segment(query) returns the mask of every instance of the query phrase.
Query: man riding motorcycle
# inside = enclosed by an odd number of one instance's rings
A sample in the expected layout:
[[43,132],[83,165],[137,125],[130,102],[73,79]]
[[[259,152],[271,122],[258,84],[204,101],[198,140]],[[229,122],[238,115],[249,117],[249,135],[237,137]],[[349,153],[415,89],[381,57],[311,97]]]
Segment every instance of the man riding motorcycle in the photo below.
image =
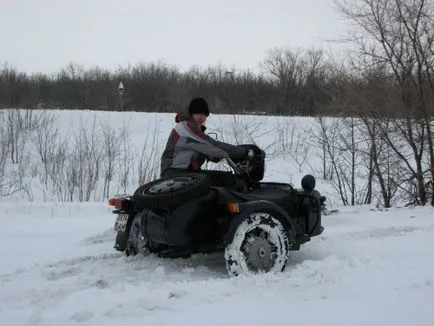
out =
[[226,187],[238,190],[244,186],[243,182],[237,178],[230,172],[211,170],[202,170],[201,168],[207,159],[212,161],[217,162],[224,158],[230,158],[235,161],[239,161],[251,157],[252,153],[246,149],[234,145],[214,140],[203,132],[207,129],[204,125],[210,112],[207,101],[199,96],[191,100],[189,105],[187,114],[177,114],[175,118],[176,126],[172,129],[167,141],[166,146],[161,158],[161,177],[166,177],[181,173],[190,172],[199,172],[207,175],[210,179],[210,185]]

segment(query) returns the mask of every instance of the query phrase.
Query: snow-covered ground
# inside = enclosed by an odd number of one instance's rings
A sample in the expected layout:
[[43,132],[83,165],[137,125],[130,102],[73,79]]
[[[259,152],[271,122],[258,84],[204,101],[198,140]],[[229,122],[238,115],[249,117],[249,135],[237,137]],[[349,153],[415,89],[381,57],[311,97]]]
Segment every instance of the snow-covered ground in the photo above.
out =
[[69,204],[40,203],[18,204],[4,201],[0,206],[0,320],[2,325],[170,325],[360,325],[407,325],[434,326],[434,209],[429,207],[421,208],[397,208],[386,211],[372,211],[367,207],[347,208],[324,219],[325,233],[306,245],[298,252],[294,252],[285,272],[280,274],[233,278],[227,276],[222,254],[198,255],[188,259],[161,259],[151,256],[125,257],[113,250],[114,236],[112,229],[114,218],[108,206],[103,203]]
[[[338,213],[324,218],[325,233],[292,254],[285,273],[229,279],[222,254],[196,255],[189,259],[162,259],[152,256],[125,257],[113,249],[115,235],[113,230],[114,218],[109,207],[103,202],[75,203],[55,203],[56,198],[49,187],[44,188],[41,182],[44,170],[35,151],[34,134],[22,139],[22,152],[30,158],[30,164],[20,169],[28,183],[27,192],[0,198],[0,325],[127,325],[226,325],[248,326],[259,325],[371,325],[401,325],[434,326],[434,209],[430,207],[418,208],[396,208],[386,211],[370,210],[378,205],[374,202],[371,206],[341,207],[339,196],[330,184],[321,179],[321,156],[306,142],[315,126],[314,118],[210,116],[208,130],[219,132],[221,139],[234,143],[255,142],[268,151],[265,180],[288,182],[298,186],[304,173],[313,173],[317,178],[317,189],[328,197],[328,207],[340,209]],[[56,116],[56,127],[65,138],[72,141],[82,127],[89,131],[94,130],[93,122],[106,123],[116,132],[128,124],[130,146],[128,153],[134,155],[133,164],[144,147],[146,158],[156,149],[154,159],[158,160],[174,118],[174,114],[74,111],[49,111]],[[137,165],[126,170],[131,179],[126,191],[131,193],[137,186]],[[118,183],[121,174],[117,173],[110,189],[112,194],[122,190]],[[101,179],[92,199],[101,200]]]

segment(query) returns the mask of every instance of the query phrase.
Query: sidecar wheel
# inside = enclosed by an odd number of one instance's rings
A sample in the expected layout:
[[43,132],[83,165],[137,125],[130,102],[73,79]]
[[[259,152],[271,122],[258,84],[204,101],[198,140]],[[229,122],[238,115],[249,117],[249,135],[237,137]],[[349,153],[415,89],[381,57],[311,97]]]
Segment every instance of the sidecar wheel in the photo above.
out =
[[143,185],[136,190],[133,196],[136,206],[140,209],[151,208],[170,208],[178,206],[185,202],[204,195],[209,191],[210,183],[208,176],[200,173],[185,173],[159,179]]

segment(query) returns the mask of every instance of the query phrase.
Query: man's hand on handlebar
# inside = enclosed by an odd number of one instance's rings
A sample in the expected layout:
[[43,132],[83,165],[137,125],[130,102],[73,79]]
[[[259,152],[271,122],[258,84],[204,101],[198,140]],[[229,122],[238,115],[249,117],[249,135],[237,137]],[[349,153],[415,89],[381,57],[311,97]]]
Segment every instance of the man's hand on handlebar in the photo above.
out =
[[246,156],[248,160],[252,160],[255,156],[254,151],[253,149],[249,149],[247,152]]

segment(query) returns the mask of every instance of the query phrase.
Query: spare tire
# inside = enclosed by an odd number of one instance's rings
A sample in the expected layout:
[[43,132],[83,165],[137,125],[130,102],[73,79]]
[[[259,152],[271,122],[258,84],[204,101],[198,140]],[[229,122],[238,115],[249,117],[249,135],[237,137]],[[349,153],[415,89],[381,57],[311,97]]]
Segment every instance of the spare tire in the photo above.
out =
[[170,208],[178,206],[187,201],[203,196],[209,191],[210,183],[209,177],[207,175],[199,173],[185,173],[162,178],[156,180],[141,186],[134,192],[133,199],[137,208],[141,209],[150,208],[148,209],[159,208]]

